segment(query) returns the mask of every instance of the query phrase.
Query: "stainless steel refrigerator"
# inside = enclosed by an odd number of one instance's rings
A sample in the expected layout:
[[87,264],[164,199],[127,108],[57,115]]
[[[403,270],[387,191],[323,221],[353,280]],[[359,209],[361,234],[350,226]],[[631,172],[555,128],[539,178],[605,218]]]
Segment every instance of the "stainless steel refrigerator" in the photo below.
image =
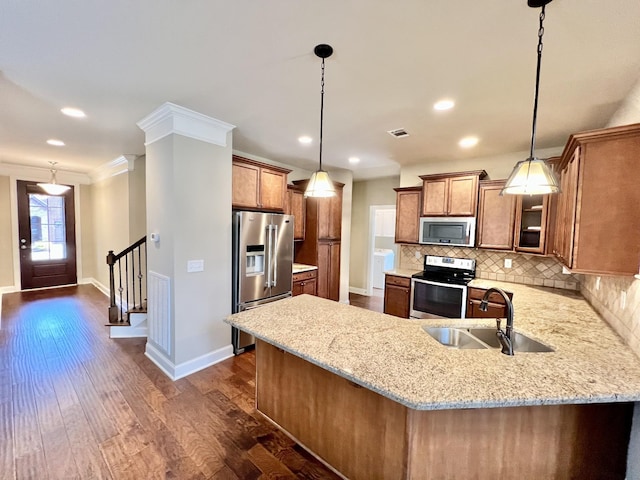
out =
[[[292,284],[292,272],[294,245],[294,219],[292,215],[239,211],[233,211],[233,288],[232,311],[235,313],[258,307],[265,304],[291,296]],[[233,328],[232,333],[232,341],[235,355],[254,345],[254,336]]]

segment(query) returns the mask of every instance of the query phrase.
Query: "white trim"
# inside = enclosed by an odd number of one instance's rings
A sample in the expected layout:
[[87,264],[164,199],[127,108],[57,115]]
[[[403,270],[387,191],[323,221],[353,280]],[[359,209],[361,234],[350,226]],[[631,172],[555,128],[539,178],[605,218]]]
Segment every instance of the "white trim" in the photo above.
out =
[[223,147],[227,147],[227,135],[235,126],[175,104],[166,102],[136,124],[145,132],[145,146],[155,142],[171,134],[177,134]]
[[[7,293],[11,293],[18,292],[20,291],[18,287],[14,285],[10,285],[12,286],[8,286],[0,287],[0,301],[1,299],[1,295]],[[1,304],[0,306],[1,308]]]
[[[51,176],[50,167],[40,167],[25,165],[0,163],[0,175],[7,176],[14,178],[19,178],[20,180],[41,182],[50,180]],[[92,179],[85,173],[61,170],[56,169],[56,178],[59,183],[71,185],[90,184]]]
[[365,289],[353,287],[350,286],[349,289],[349,293],[353,293],[361,295],[371,296],[371,293],[367,292],[367,290]]
[[79,284],[91,284],[93,285],[106,296],[109,297],[109,289],[103,284],[94,278],[92,277],[87,277],[78,281]]
[[88,174],[93,184],[94,183],[134,170],[136,155],[121,155],[113,160],[97,168]]
[[136,338],[147,337],[148,330],[146,325],[144,326],[133,327],[129,326],[109,326],[110,330],[109,335],[110,338]]
[[174,365],[163,353],[148,342],[146,343],[145,355],[173,381],[177,380],[227,359],[233,357],[233,348],[231,344],[178,365]]

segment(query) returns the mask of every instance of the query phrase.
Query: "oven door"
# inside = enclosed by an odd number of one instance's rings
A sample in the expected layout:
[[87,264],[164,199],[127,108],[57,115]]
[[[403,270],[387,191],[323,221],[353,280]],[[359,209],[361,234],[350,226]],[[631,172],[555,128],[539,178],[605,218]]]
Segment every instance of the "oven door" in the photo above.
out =
[[410,317],[415,318],[465,318],[467,298],[467,289],[466,285],[449,284],[417,279],[413,278],[412,283],[410,304],[411,306]]

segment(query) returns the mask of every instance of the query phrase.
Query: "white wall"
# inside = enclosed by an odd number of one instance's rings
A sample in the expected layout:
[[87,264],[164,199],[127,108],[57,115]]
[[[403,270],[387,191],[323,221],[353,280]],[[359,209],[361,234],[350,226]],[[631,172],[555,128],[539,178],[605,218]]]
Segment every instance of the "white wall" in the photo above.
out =
[[350,272],[349,285],[355,290],[366,290],[370,266],[368,254],[370,219],[370,206],[375,205],[395,205],[397,195],[393,189],[399,186],[400,177],[388,177],[379,179],[353,182],[353,216],[350,248],[351,252],[350,263]]
[[[513,168],[517,162],[527,158],[529,155],[529,151],[523,151],[485,157],[480,157],[456,160],[448,160],[440,162],[433,162],[402,167],[400,175],[400,187],[421,186],[422,182],[419,177],[422,175],[452,172],[478,170],[486,170],[489,179],[507,179]],[[564,145],[551,148],[536,150],[536,156],[540,158],[546,158],[561,155]]]

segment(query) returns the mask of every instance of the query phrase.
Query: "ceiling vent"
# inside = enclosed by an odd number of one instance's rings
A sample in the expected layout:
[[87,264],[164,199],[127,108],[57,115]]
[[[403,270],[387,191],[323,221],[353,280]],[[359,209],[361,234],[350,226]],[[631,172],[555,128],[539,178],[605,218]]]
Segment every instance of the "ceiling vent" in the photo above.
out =
[[400,129],[391,130],[386,133],[388,133],[393,136],[397,138],[402,138],[407,137],[410,135],[409,134],[404,128],[400,128]]

